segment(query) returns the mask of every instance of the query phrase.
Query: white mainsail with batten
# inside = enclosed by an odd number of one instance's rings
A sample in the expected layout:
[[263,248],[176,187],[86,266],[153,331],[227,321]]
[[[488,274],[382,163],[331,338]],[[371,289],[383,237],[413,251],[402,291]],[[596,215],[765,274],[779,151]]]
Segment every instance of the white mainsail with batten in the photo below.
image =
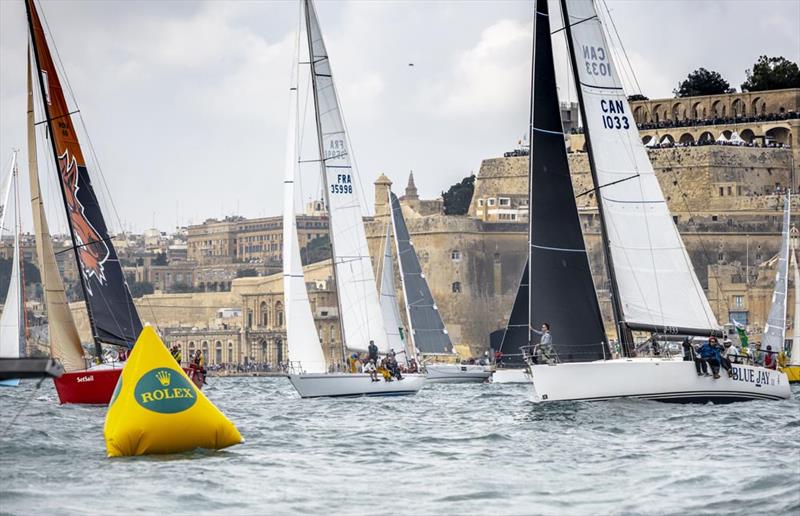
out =
[[388,224],[383,246],[384,250],[381,274],[380,297],[381,309],[387,334],[390,349],[398,353],[402,350],[404,354],[398,359],[406,362],[413,357],[403,336],[403,325],[399,311],[394,278],[394,262],[392,258],[392,245],[391,228]]
[[[11,273],[9,282],[0,320],[0,358],[18,358],[24,355],[25,342],[24,337],[24,305],[22,294],[19,239],[20,229],[18,198],[18,185],[17,156],[16,150],[12,156],[8,179],[2,206],[0,206],[0,240],[4,231],[13,233],[13,253],[11,259]],[[11,201],[11,192],[14,192],[13,201],[13,207]]]
[[778,352],[783,350],[785,338],[788,285],[788,272],[790,245],[789,239],[790,227],[791,198],[788,194],[784,199],[785,203],[783,218],[781,245],[777,259],[775,284],[770,309],[763,332],[762,343],[765,351],[769,345],[772,351]]
[[38,170],[38,163],[34,116],[32,82],[29,56],[28,67],[28,109],[27,113],[28,165],[29,182],[37,255],[48,321],[48,334],[51,356],[62,364],[66,372],[86,369],[83,350],[78,332],[67,300],[65,291],[56,261],[41,194]]
[[372,339],[382,353],[388,352],[389,345],[381,314],[375,277],[366,238],[361,202],[360,184],[352,164],[350,145],[347,137],[341,110],[333,80],[331,67],[313,3],[306,0],[306,15],[311,67],[322,168],[330,225],[330,234],[344,343],[349,350],[366,351]]
[[678,333],[687,328],[696,332],[719,331],[720,327],[703,291],[674,222],[644,146],[615,65],[593,2],[582,0],[565,0],[569,18],[564,22],[570,24],[578,84],[582,98],[588,146],[594,161],[598,190],[607,232],[607,240],[617,284],[622,321],[630,328]]
[[291,89],[291,104],[286,154],[284,184],[283,229],[283,277],[288,356],[291,366],[307,373],[321,373],[326,371],[326,364],[311,308],[304,277],[297,235],[295,209],[295,192],[294,183],[296,176],[298,163],[297,142],[297,90],[296,86]]

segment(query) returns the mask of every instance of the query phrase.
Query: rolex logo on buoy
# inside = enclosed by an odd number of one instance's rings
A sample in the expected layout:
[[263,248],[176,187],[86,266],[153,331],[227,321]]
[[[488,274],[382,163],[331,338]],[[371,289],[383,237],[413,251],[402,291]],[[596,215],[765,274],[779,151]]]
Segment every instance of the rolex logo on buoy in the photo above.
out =
[[159,413],[174,414],[191,408],[196,402],[196,394],[193,386],[180,374],[170,368],[157,368],[149,371],[141,377],[135,387],[134,394],[137,403],[144,408]]

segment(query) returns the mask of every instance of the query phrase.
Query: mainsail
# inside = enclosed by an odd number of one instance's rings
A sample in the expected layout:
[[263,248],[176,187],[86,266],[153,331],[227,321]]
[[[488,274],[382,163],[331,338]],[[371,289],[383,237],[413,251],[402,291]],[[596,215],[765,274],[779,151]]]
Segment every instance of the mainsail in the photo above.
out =
[[142,325],[128,289],[125,278],[89,177],[85,161],[71,117],[58,74],[47,44],[46,36],[32,0],[26,0],[29,26],[44,110],[71,237],[94,339],[99,351],[99,342],[131,347],[142,329]]
[[445,354],[454,352],[453,346],[422,270],[408,231],[397,196],[389,191],[393,227],[399,266],[401,274],[403,290],[410,329],[409,334],[413,347],[422,354]]
[[614,295],[615,316],[623,329],[704,335],[720,332],[720,328],[695,273],[681,238],[669,212],[664,196],[643,145],[593,2],[582,0],[561,0],[570,55],[584,122],[585,135],[601,218],[604,228],[604,243]]
[[381,309],[389,343],[389,347],[397,353],[403,352],[399,360],[407,362],[414,357],[407,343],[408,341],[404,335],[404,329],[399,311],[394,278],[394,262],[392,258],[391,229],[388,224],[384,243],[384,250],[381,271],[380,297]]
[[390,349],[382,319],[375,278],[366,238],[359,190],[360,185],[353,169],[349,144],[333,80],[329,58],[322,36],[313,2],[306,0],[306,18],[318,140],[322,173],[328,212],[334,269],[344,342],[347,348],[356,351],[366,351],[371,340],[375,342],[380,351],[385,353]]
[[530,208],[530,278],[529,323],[534,331],[546,322],[550,325],[553,338],[553,346],[561,362],[600,360],[608,356],[605,331],[592,277],[577,210],[566,150],[558,100],[547,1],[537,0],[535,15],[530,137],[531,147],[529,166],[530,174],[529,204]]
[[291,88],[290,119],[288,131],[285,167],[283,211],[283,277],[288,356],[291,365],[307,373],[321,373],[326,371],[325,359],[313,316],[306,287],[300,254],[296,225],[295,206],[295,190],[294,185],[298,163],[297,138],[297,88]]
[[787,194],[785,201],[780,252],[777,257],[775,285],[771,305],[763,333],[762,342],[764,350],[770,345],[772,351],[779,352],[784,349],[788,287],[788,271],[790,247],[789,243],[791,202],[791,197]]
[[[0,316],[0,358],[18,358],[25,355],[24,312],[24,302],[22,294],[22,287],[19,240],[20,230],[18,195],[18,184],[17,153],[13,152],[8,181],[3,203],[0,207],[0,240],[4,231],[13,232],[13,248],[11,274],[6,296]],[[13,207],[10,201],[12,191],[14,200]]]
[[797,254],[797,249],[792,249],[792,260],[794,279],[795,298],[794,309],[794,314],[793,337],[789,363],[791,365],[800,366],[800,271],[798,271]]
[[27,136],[28,150],[28,171],[37,255],[48,321],[48,332],[51,356],[59,361],[67,372],[85,369],[86,365],[83,356],[83,352],[77,328],[73,319],[55,257],[41,194],[38,171],[38,162],[34,118],[32,78],[29,54],[28,59],[28,99],[27,114],[28,132]]
[[530,299],[529,286],[529,263],[526,261],[513,306],[503,336],[499,349],[503,355],[502,364],[506,366],[516,366],[523,367],[525,363],[521,347],[530,345],[529,303]]

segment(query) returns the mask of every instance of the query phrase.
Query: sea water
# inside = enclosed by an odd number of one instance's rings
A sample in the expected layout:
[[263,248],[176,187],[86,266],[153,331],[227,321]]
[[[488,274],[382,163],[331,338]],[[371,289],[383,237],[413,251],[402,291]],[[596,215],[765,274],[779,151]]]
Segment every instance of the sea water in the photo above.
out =
[[51,382],[24,381],[18,388],[0,388],[0,514],[125,514],[138,511],[154,514],[192,513],[245,514],[580,514],[800,514],[800,389],[795,385],[792,400],[746,402],[727,405],[676,405],[647,401],[623,400],[611,402],[531,404],[526,385],[428,385],[416,397],[301,400],[285,378],[211,378],[205,394],[239,427],[247,443],[222,451],[117,459],[106,459],[102,431],[106,407],[60,406]]

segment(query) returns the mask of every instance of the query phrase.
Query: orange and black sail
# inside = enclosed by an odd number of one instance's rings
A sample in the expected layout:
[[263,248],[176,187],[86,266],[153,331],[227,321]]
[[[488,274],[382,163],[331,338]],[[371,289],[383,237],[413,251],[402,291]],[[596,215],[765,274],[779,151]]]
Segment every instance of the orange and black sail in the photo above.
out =
[[128,289],[125,278],[90,180],[86,164],[71,117],[75,114],[70,112],[39,16],[32,0],[25,0],[33,49],[46,121],[64,203],[75,255],[80,272],[80,278],[95,341],[131,347],[141,331],[142,325]]

